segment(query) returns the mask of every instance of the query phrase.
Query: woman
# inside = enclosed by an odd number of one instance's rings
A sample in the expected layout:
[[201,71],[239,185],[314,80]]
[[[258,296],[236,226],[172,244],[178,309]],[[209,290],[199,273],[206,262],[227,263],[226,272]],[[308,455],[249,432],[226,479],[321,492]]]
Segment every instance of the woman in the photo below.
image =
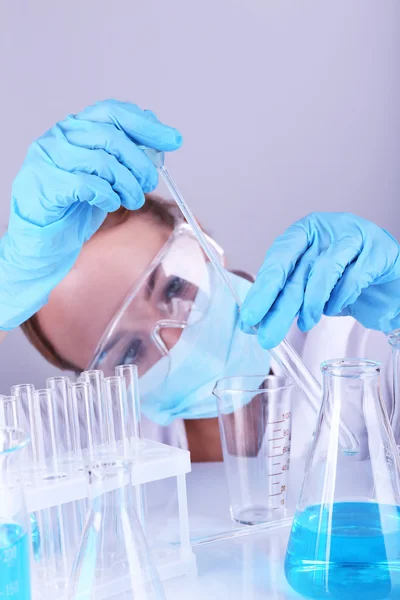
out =
[[[8,232],[0,245],[0,329],[7,330],[27,321],[24,328],[33,342],[57,365],[78,370],[92,366],[110,370],[120,362],[137,362],[141,376],[141,391],[145,414],[162,426],[184,421],[188,444],[194,460],[220,459],[219,437],[211,391],[216,379],[224,375],[268,372],[269,360],[253,337],[240,331],[236,307],[224,287],[220,285],[195,240],[165,204],[150,196],[145,204],[144,198],[157,184],[157,171],[138,146],[142,144],[165,152],[179,148],[182,140],[178,132],[160,123],[154,114],[127,103],[105,101],[59,123],[31,146],[24,164],[14,183]],[[327,357],[352,355],[388,359],[388,350],[384,335],[364,329],[363,325],[383,332],[400,326],[400,246],[387,232],[360,218],[345,214],[317,213],[295,224],[272,246],[243,307],[241,327],[246,331],[260,323],[258,337],[264,349],[275,346],[287,333],[311,369],[317,374],[320,361]],[[251,285],[244,276],[231,274],[233,284],[244,300]],[[326,318],[314,332],[307,333],[325,314],[355,317],[339,321]],[[297,316],[301,330],[291,324]]]
[[[185,444],[181,438],[187,436],[193,459],[210,460],[222,457],[212,389],[219,376],[240,372],[250,374],[258,360],[260,372],[269,369],[269,356],[252,337],[239,330],[236,307],[215,275],[191,231],[182,221],[175,207],[150,194],[142,208],[135,211],[127,211],[124,207],[108,215],[98,231],[84,246],[73,268],[51,293],[47,304],[23,324],[22,328],[35,347],[56,367],[78,373],[87,368],[101,368],[106,375],[112,375],[117,364],[136,363],[140,374],[142,409],[148,420],[163,427],[172,426],[168,431],[158,430],[157,436],[171,443]],[[219,325],[218,335],[211,339],[210,332],[215,325],[220,310],[224,310],[224,323]],[[232,282],[239,288],[245,284],[246,292],[250,285],[245,278],[232,274]],[[222,250],[212,241],[222,260]],[[155,430],[148,432],[148,422],[146,436],[155,436]],[[232,337],[235,342],[231,351]]]

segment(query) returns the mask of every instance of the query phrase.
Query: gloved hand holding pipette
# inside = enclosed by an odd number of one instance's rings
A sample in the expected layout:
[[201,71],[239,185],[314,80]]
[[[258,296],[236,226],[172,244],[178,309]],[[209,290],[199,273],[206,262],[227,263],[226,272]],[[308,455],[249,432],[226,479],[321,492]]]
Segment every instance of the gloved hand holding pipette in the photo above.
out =
[[298,317],[298,327],[303,331],[308,331],[319,322],[323,314],[330,316],[351,316],[368,328],[388,332],[400,326],[400,245],[390,234],[373,223],[348,213],[314,213],[297,222],[275,241],[267,253],[256,280],[245,301],[242,310],[242,328],[248,330],[259,323],[258,335],[261,345],[268,349],[277,346],[286,335],[294,320]]
[[176,150],[181,144],[182,138],[178,131],[161,123],[151,111],[145,111],[132,104],[108,100],[87,108],[79,114],[70,116],[56,125],[31,145],[25,161],[13,185],[8,233],[0,241],[0,330],[11,329],[23,322],[46,303],[49,293],[71,269],[83,245],[98,229],[109,212],[116,211],[121,205],[132,210],[140,208],[144,202],[144,193],[152,191],[157,185],[158,177],[157,170],[136,144],[145,144],[154,149],[166,151]]

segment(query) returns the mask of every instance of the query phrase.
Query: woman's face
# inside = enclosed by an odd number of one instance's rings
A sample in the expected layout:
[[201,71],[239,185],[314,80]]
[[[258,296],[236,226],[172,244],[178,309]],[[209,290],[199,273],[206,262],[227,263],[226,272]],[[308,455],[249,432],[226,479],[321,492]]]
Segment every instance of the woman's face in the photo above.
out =
[[[113,227],[101,229],[84,247],[74,267],[62,282],[51,293],[48,304],[41,309],[38,315],[39,323],[45,335],[61,356],[82,370],[86,368],[92,358],[97,345],[105,329],[120,307],[125,297],[168,239],[171,233],[169,229],[153,221],[149,216],[132,214],[126,221]],[[177,340],[179,333],[175,330],[165,330],[162,335],[165,344],[170,348]],[[145,303],[146,312],[152,311],[151,303]]]

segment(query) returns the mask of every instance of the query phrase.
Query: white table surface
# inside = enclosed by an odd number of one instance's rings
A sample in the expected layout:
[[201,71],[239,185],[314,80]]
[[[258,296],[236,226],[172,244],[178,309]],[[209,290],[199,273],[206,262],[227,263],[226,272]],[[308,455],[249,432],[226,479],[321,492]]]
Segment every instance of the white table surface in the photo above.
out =
[[[283,565],[290,525],[282,526],[264,530],[240,526],[233,522],[229,513],[229,496],[222,463],[204,463],[192,465],[192,472],[187,477],[189,517],[192,544],[197,560],[198,576],[194,578],[190,577],[183,577],[164,582],[164,587],[168,600],[195,600],[208,594],[210,600],[228,599],[233,600],[254,600],[260,598],[271,600],[279,600],[301,598],[291,591],[284,577]],[[172,481],[156,482],[150,496],[150,514],[156,515],[149,524],[149,536],[154,538],[154,531],[158,529],[159,540],[172,536],[176,541],[178,521]],[[219,536],[226,539],[218,541],[209,541]]]
[[244,537],[198,546],[194,548],[197,560],[198,577],[183,577],[164,582],[164,587],[168,600],[189,599],[194,600],[207,598],[211,600],[254,600],[258,599],[281,600],[300,598],[297,594],[291,591],[285,579],[283,567],[287,541],[290,528],[286,527],[278,530],[262,532]]

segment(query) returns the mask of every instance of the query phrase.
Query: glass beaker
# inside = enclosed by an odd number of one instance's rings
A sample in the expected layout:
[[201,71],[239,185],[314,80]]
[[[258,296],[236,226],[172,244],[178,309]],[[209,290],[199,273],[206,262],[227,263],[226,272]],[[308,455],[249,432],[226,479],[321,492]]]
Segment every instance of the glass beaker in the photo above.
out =
[[21,451],[28,444],[29,440],[25,433],[18,429],[8,428],[0,428],[0,597],[12,597],[16,600],[29,600],[31,596],[29,533],[29,518],[25,505],[23,488],[20,478],[20,463]]
[[213,392],[217,399],[219,421],[224,461],[230,496],[230,509],[232,518],[242,524],[253,525],[284,517],[286,513],[286,504],[289,462],[290,458],[292,386],[291,381],[285,377],[271,376],[248,376],[224,378],[217,382]]
[[[358,597],[370,600],[400,598],[400,462],[386,409],[380,395],[379,382],[380,363],[366,360],[330,360],[322,364],[324,394],[315,434],[309,453],[301,492],[289,540],[285,562],[285,572],[288,582],[295,591],[309,598],[328,599],[352,599]],[[357,435],[360,445],[358,452],[343,452],[339,445],[339,422],[344,422]]]
[[102,462],[88,467],[89,494],[91,507],[82,536],[80,548],[75,560],[68,588],[67,600],[83,599],[92,600],[111,598],[121,600],[165,600],[164,592],[146,540],[133,507],[133,490],[131,480],[129,463],[115,462],[108,464]]

